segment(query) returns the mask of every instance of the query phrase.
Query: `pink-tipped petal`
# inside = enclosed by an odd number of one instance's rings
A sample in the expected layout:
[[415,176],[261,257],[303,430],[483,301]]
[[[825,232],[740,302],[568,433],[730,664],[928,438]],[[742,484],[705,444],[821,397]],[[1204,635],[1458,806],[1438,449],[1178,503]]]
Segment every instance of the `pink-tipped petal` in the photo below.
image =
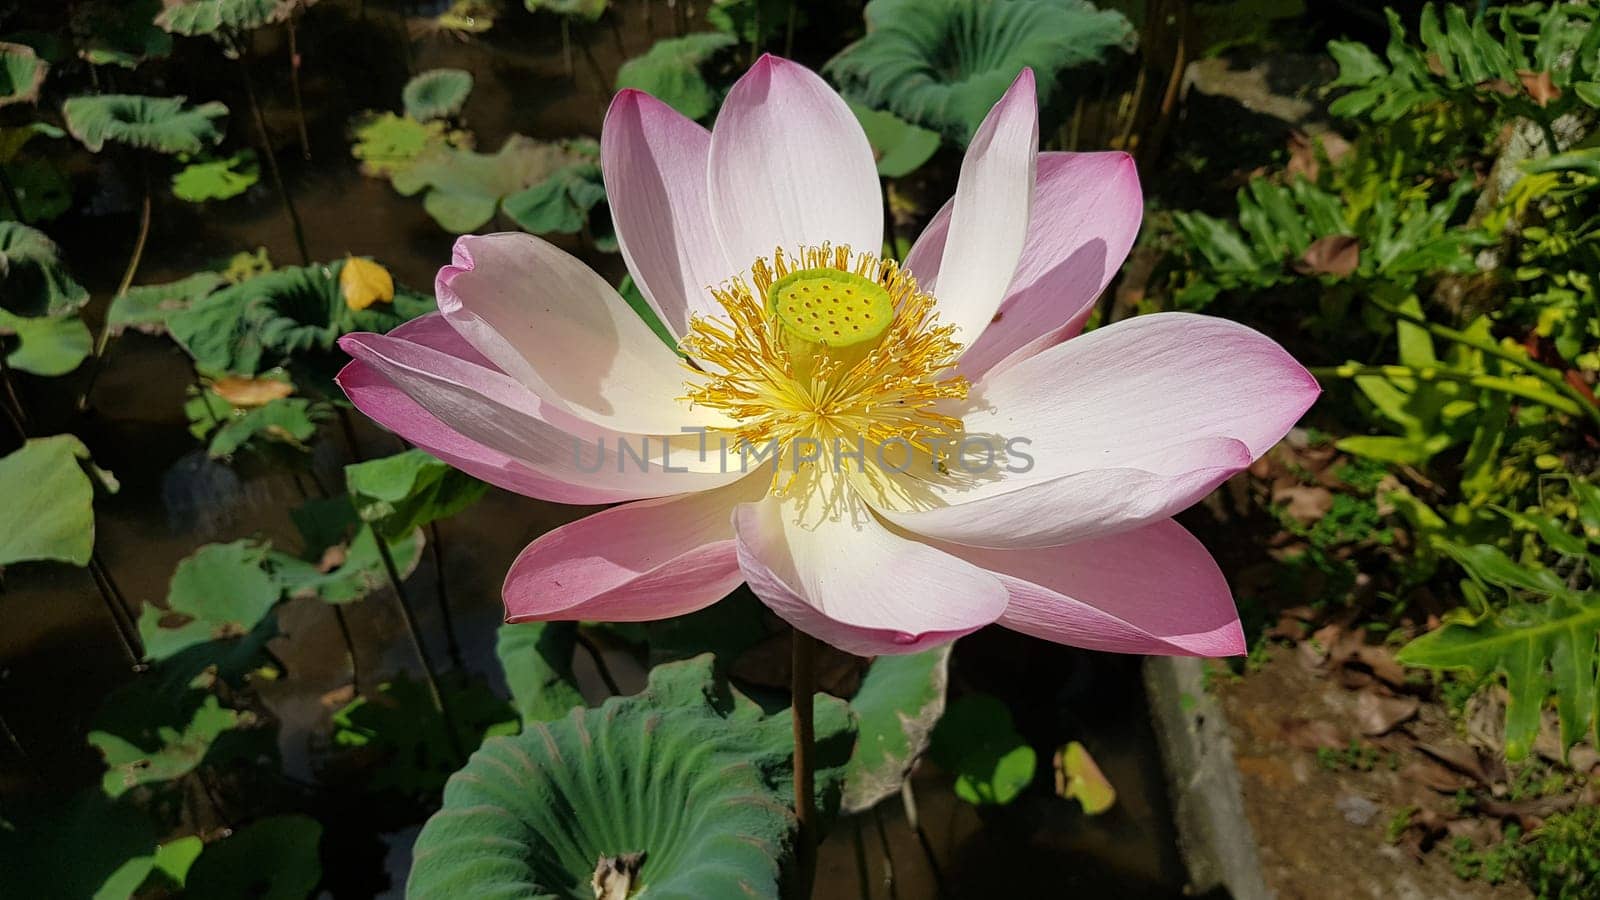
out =
[[[963,354],[959,370],[973,381],[1015,353],[1019,360],[1078,334],[1098,298],[1122,264],[1138,233],[1144,205],[1137,170],[1131,157],[1121,152],[1087,153],[1040,153],[1031,222],[1024,248],[1005,300],[980,338]],[[907,261],[908,268],[939,297],[937,275],[949,228],[951,208],[948,204],[923,232]]]
[[508,621],[559,620],[650,621],[693,612],[719,600],[744,581],[736,556],[731,516],[734,505],[758,499],[768,487],[764,475],[755,475],[723,488],[687,496],[638,501],[599,512],[546,533],[523,550],[507,573],[504,595]]
[[723,316],[708,288],[728,278],[736,269],[726,261],[711,218],[707,172],[711,139],[709,131],[650,95],[631,89],[617,93],[608,111],[602,133],[602,170],[620,250],[644,297],[676,337],[686,335],[690,315]]
[[[365,396],[363,410],[407,437],[440,441],[431,423],[436,422],[470,444],[483,447],[540,475],[579,488],[579,496],[591,494],[608,500],[654,497],[709,489],[737,480],[739,473],[720,473],[717,459],[698,460],[696,441],[687,436],[668,438],[611,432],[576,434],[562,427],[574,419],[569,413],[549,405],[506,374],[408,340],[358,332],[344,337],[339,344],[365,368],[347,371],[347,381]],[[398,393],[384,390],[376,380],[389,383]],[[399,400],[402,395],[416,408]]]
[[843,100],[813,71],[790,61],[769,55],[762,57],[731,89],[712,131],[709,172],[712,217],[729,261],[741,273],[757,258],[770,256],[778,245],[792,251],[801,245],[848,244],[856,251],[879,252],[883,233],[882,207],[874,157],[863,130]]
[[936,538],[991,547],[1051,546],[1126,529],[1176,512],[1269,449],[1289,430],[1320,392],[1315,380],[1276,343],[1247,327],[1226,320],[1181,313],[1163,313],[1126,320],[1068,341],[990,375],[974,389],[963,422],[967,434],[1012,442],[1013,454],[1001,454],[995,466],[983,472],[984,456],[957,466],[956,478],[922,478],[895,496],[873,498],[886,517],[909,530]]
[[680,360],[626,304],[607,281],[567,253],[532,235],[520,233],[463,236],[456,242],[454,263],[440,270],[436,285],[441,313],[473,347],[544,400],[598,426],[628,433],[677,435],[683,428],[727,424],[708,410],[690,408],[678,399],[684,394],[685,370]]
[[845,500],[830,504],[832,513],[818,511],[828,493],[816,495],[808,507],[773,496],[737,507],[733,517],[739,562],[753,591],[780,617],[797,628],[840,649],[862,656],[911,653],[950,641],[993,622],[1006,608],[1006,591],[994,576],[945,552],[891,532],[850,491]]
[[1038,638],[1093,650],[1160,655],[1231,656],[1245,653],[1244,634],[1225,578],[1205,546],[1172,520],[1158,520],[1133,531],[1059,547],[1024,550],[983,550],[952,545],[946,549],[998,575],[1009,591],[1010,603],[998,623]]
[[942,324],[956,325],[955,340],[972,347],[1003,302],[1021,256],[1028,232],[1035,185],[1038,132],[1037,97],[1032,69],[1024,69],[983,121],[968,148],[962,164],[937,281],[937,310]]

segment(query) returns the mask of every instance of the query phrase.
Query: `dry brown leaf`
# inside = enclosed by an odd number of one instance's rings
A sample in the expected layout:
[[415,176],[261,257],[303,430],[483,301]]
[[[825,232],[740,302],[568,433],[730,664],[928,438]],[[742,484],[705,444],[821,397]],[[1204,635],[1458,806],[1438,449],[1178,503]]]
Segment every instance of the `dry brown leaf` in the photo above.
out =
[[1453,770],[1473,779],[1476,783],[1487,785],[1490,778],[1477,752],[1472,748],[1459,743],[1437,744],[1419,743],[1416,749]]
[[1342,278],[1352,274],[1358,269],[1360,258],[1360,243],[1358,238],[1348,235],[1328,235],[1313,241],[1294,263],[1293,268],[1302,274],[1313,275],[1329,275]]
[[343,566],[347,560],[348,554],[348,547],[343,542],[329,546],[323,553],[317,564],[317,569],[320,573],[327,574]]
[[1356,704],[1356,720],[1363,734],[1373,736],[1385,734],[1417,714],[1421,705],[1416,697],[1399,697],[1385,696],[1372,692],[1364,692],[1358,696]]
[[1453,794],[1474,784],[1473,780],[1431,759],[1424,759],[1411,762],[1399,772],[1400,779],[1404,782],[1419,784],[1444,794]]
[[1548,71],[1541,71],[1519,70],[1517,74],[1523,88],[1531,98],[1542,108],[1563,95],[1561,89],[1553,83],[1552,77]]
[[211,383],[211,391],[236,408],[249,408],[263,406],[270,402],[288,397],[294,392],[294,386],[287,381],[264,378],[254,378],[235,376],[226,376]]
[[1336,132],[1329,131],[1313,136],[1294,129],[1289,136],[1289,159],[1286,170],[1290,177],[1298,175],[1315,182],[1320,174],[1320,166],[1323,159],[1336,165],[1351,152],[1352,145]]
[[1282,487],[1274,487],[1271,497],[1273,504],[1284,504],[1286,514],[1302,525],[1311,525],[1322,519],[1332,507],[1333,495],[1326,487],[1293,484]]
[[1332,722],[1325,720],[1289,719],[1281,723],[1280,728],[1285,742],[1294,747],[1305,750],[1330,749],[1346,748],[1348,742],[1340,728]]

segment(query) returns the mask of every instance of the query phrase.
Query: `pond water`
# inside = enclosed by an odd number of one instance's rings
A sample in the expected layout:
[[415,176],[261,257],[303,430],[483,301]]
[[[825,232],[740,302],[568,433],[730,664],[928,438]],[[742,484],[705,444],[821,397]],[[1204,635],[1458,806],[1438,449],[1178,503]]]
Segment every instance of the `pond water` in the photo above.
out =
[[[991,629],[960,642],[952,669],[952,691],[983,690],[1006,700],[1041,759],[1036,784],[1011,806],[979,810],[953,797],[948,776],[925,764],[914,781],[925,843],[909,828],[900,802],[838,824],[823,848],[817,897],[933,897],[941,880],[949,896],[1181,896],[1182,872],[1135,659],[1086,653]],[[256,77],[313,258],[323,261],[353,254],[378,257],[406,284],[427,288],[453,242],[412,198],[399,197],[385,181],[361,177],[349,152],[348,121],[359,110],[397,108],[400,89],[410,72],[444,66],[468,69],[477,81],[465,116],[482,149],[494,149],[512,132],[544,139],[598,134],[610,91],[587,62],[607,73],[676,27],[666,4],[622,3],[617,28],[579,29],[576,75],[566,73],[559,32],[518,11],[469,41],[448,33],[416,34],[417,23],[443,4],[417,4],[409,17],[368,3],[323,1],[305,19],[299,33],[312,159],[298,153],[280,35],[268,35],[254,48]],[[114,346],[83,421],[69,417],[74,379],[23,380],[22,391],[42,434],[73,429],[120,481],[121,491],[97,502],[97,550],[124,595],[136,603],[158,601],[178,561],[204,543],[260,535],[292,548],[297,541],[287,513],[306,496],[293,476],[247,457],[228,465],[208,460],[188,432],[181,407],[192,377],[186,358],[167,340],[129,332]],[[95,780],[101,765],[83,738],[100,700],[131,673],[87,570],[26,564],[6,572],[0,607],[0,711],[29,753],[25,761],[1,747],[3,795],[64,791]],[[398,896],[417,819],[413,811],[371,810],[351,785],[319,784],[315,750],[329,723],[326,696],[350,685],[351,672],[329,607],[304,599],[280,610],[281,637],[271,645],[290,675],[262,693],[282,722],[279,743],[290,783],[315,792],[323,821],[325,888],[337,897]],[[427,556],[407,586],[434,659],[498,679],[492,641],[501,613],[498,585],[511,559],[532,537],[587,512],[492,491],[482,503],[439,528],[448,602],[459,651],[446,645],[434,560]],[[241,198],[197,208],[159,197],[140,283],[164,282],[259,245],[278,263],[298,263],[294,240],[266,181]],[[136,191],[114,166],[101,164],[91,194],[51,230],[95,300],[85,315],[96,328],[133,241]],[[349,608],[362,687],[416,665],[391,597],[381,592]],[[228,102],[240,144],[249,124],[236,67],[196,40],[159,67],[169,93]],[[1118,805],[1105,817],[1088,818],[1049,791],[1049,753],[1068,740],[1083,740],[1118,790]],[[319,480],[335,484],[350,452],[337,428],[328,427],[315,446]],[[644,670],[620,643],[605,652],[625,692],[642,687]],[[397,440],[361,420],[358,451],[367,456],[394,452]],[[572,240],[566,245],[613,281],[624,274],[619,256],[590,253]],[[607,693],[582,653],[578,672],[592,701]],[[803,32],[795,55],[809,60]]]

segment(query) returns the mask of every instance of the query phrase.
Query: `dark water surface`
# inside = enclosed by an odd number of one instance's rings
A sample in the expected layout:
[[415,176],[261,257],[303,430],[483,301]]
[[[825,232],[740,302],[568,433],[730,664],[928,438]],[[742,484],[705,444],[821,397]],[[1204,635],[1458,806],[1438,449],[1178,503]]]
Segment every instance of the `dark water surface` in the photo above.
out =
[[[1183,879],[1135,660],[1073,651],[993,629],[962,641],[954,657],[952,690],[983,690],[1005,698],[1041,759],[1035,785],[1010,807],[978,810],[953,797],[946,776],[926,766],[914,782],[927,848],[907,826],[901,804],[890,800],[875,813],[840,822],[823,847],[817,897],[935,897],[934,856],[949,894],[962,897],[1177,897]],[[404,54],[399,36],[420,20],[328,0],[307,14],[299,31],[313,160],[305,162],[294,140],[281,33],[260,36],[253,69],[314,259],[371,254],[407,283],[426,289],[453,242],[412,199],[356,172],[345,128],[362,109],[396,109],[408,73],[447,65],[472,71],[477,81],[465,117],[481,151],[493,151],[512,132],[545,139],[598,134],[610,91],[577,53],[576,78],[567,76],[554,20],[508,9],[493,31],[469,41],[446,34],[422,34]],[[289,550],[298,545],[287,513],[304,499],[292,475],[245,456],[229,467],[207,459],[187,431],[181,408],[191,377],[187,361],[171,342],[130,332],[117,342],[84,419],[68,414],[78,379],[24,380],[22,390],[43,434],[72,429],[122,482],[119,494],[97,498],[97,551],[125,595],[137,603],[160,601],[176,563],[204,543],[262,536]],[[65,791],[97,781],[101,763],[83,739],[102,699],[132,675],[88,572],[58,565],[23,565],[7,570],[0,599],[0,710],[29,754],[26,762],[0,746],[0,796]],[[440,526],[451,606],[466,668],[498,680],[493,648],[502,573],[529,539],[588,512],[492,491],[476,508]],[[281,721],[280,752],[293,782],[313,782],[316,740],[328,729],[327,694],[349,686],[351,675],[331,610],[313,599],[280,607],[281,637],[271,645],[291,675],[260,692]],[[299,262],[289,229],[267,181],[240,198],[196,208],[159,195],[140,284],[166,281],[261,245],[280,265]],[[323,847],[326,885],[335,897],[398,896],[414,830],[366,808],[365,794],[335,786],[317,786],[316,807],[328,828]],[[47,228],[95,299],[86,315],[96,328],[134,239],[136,190],[113,163],[80,180],[79,208]],[[174,59],[152,67],[166,91],[230,104],[231,146],[254,145],[236,67],[203,41],[181,41]],[[416,664],[391,598],[382,592],[348,608],[365,687]],[[1083,740],[1119,791],[1117,807],[1093,820],[1050,792],[1049,754],[1068,740]],[[576,29],[604,73],[673,31],[673,14],[657,1],[646,29],[644,3],[622,3],[618,26]],[[434,658],[447,659],[435,590],[438,574],[426,556],[408,587]],[[320,480],[336,485],[349,451],[335,428],[327,428],[315,446]],[[644,668],[619,647],[606,654],[625,691],[643,686]],[[358,428],[362,454],[373,457],[399,449],[393,438],[363,422]],[[824,55],[838,44],[827,21],[800,34],[798,57],[815,41]],[[613,281],[623,273],[620,257],[585,252],[573,241],[566,244]],[[587,658],[579,654],[580,676],[592,701],[606,695]]]

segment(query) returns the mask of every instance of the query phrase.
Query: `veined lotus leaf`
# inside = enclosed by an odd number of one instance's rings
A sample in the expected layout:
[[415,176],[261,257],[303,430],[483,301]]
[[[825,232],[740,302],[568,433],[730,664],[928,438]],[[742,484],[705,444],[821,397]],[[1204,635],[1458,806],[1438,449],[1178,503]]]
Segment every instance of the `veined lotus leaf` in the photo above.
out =
[[20,103],[35,103],[50,66],[41,59],[32,47],[19,43],[0,42],[0,107]]
[[[591,878],[601,860],[643,854],[633,885],[640,896],[666,900],[778,897],[793,844],[791,723],[787,712],[770,715],[714,678],[711,655],[656,667],[642,694],[608,699],[599,709],[579,709],[554,722],[531,722],[519,736],[489,739],[445,786],[443,808],[429,819],[417,841],[406,895],[413,900],[467,896],[538,898],[589,898]],[[837,804],[843,762],[854,737],[847,705],[821,694],[815,700],[818,761],[816,781],[820,809],[831,812]]]
[[617,70],[616,90],[632,88],[644,91],[666,103],[687,117],[698,120],[707,116],[718,107],[718,94],[704,78],[700,68],[719,52],[738,43],[734,36],[717,32],[703,32],[658,41],[642,56],[628,60]]
[[303,452],[309,452],[308,442],[314,438],[319,422],[330,414],[328,404],[298,397],[277,398],[251,408],[235,407],[223,398],[208,394],[186,400],[185,411],[190,420],[190,431],[203,439],[209,436],[207,455],[214,459],[230,457],[254,441],[287,445]]
[[847,98],[876,109],[888,109],[900,117],[965,145],[989,110],[1024,67],[1034,68],[1041,108],[1050,105],[1063,70],[1100,61],[1111,48],[1131,49],[1134,34],[1130,23],[1119,12],[1098,9],[1086,0],[1002,0],[980,3],[969,0],[873,0],[864,8],[868,34],[833,57],[824,68]]
[[180,199],[193,203],[231,198],[243,193],[260,180],[260,170],[253,150],[243,150],[225,158],[203,159],[190,163],[172,176],[172,193]]
[[485,738],[516,734],[519,726],[516,712],[481,681],[466,681],[449,672],[440,683],[456,737],[453,742],[444,720],[434,707],[426,683],[403,675],[378,687],[378,692],[357,698],[333,714],[333,743],[338,747],[381,760],[368,783],[373,790],[392,790],[410,796],[435,796],[462,763],[455,750],[458,745],[466,752],[476,749]]
[[583,19],[591,22],[596,21],[602,16],[609,5],[609,0],[524,0],[527,10],[531,12],[546,11],[563,16]]
[[441,68],[423,72],[411,78],[403,88],[402,95],[406,116],[418,121],[452,118],[462,110],[474,84],[473,76],[469,71],[452,68]]
[[206,146],[218,144],[223,136],[217,121],[229,113],[225,104],[213,101],[193,107],[185,106],[185,97],[159,97],[109,94],[74,97],[64,102],[63,111],[69,132],[93,152],[99,152],[108,140],[169,155],[200,153]]
[[218,272],[202,271],[171,283],[133,287],[113,300],[107,315],[107,326],[114,335],[130,329],[152,334],[166,333],[168,318],[212,293],[227,282]]
[[369,112],[357,117],[352,126],[352,156],[361,161],[360,172],[370,177],[391,178],[412,164],[427,151],[454,142],[443,121],[421,122],[409,117],[390,112]]
[[413,449],[395,455],[345,466],[347,488],[360,519],[376,528],[392,542],[431,522],[452,516],[476,502],[487,491],[487,485],[444,463],[422,450]]
[[944,711],[951,644],[914,654],[881,656],[874,660],[850,704],[858,723],[858,738],[846,771],[841,808],[852,813],[868,810],[883,799],[899,793],[900,786],[919,756],[926,750],[931,733]]
[[[350,497],[338,496],[308,502],[291,512],[291,517],[304,542],[303,559],[275,551],[270,556],[273,576],[291,597],[316,596],[324,602],[337,605],[358,601],[374,591],[387,588],[388,582],[372,527],[360,521]],[[409,577],[419,562],[425,545],[421,530],[415,530],[387,545],[402,579]]]
[[438,145],[392,176],[395,189],[407,197],[426,190],[423,202],[426,210],[444,230],[459,234],[471,232],[491,221],[502,199],[544,181],[555,171],[594,155],[594,142],[589,139],[545,143],[513,133],[494,155]]
[[155,23],[166,31],[187,36],[210,35],[215,36],[221,33],[247,31],[285,20],[296,8],[296,0],[165,0],[165,7],[155,19]]
[[887,111],[869,109],[857,103],[849,103],[850,107],[865,132],[877,163],[878,174],[887,178],[899,178],[910,174],[927,161],[937,150],[940,144],[939,134],[911,124]]
[[87,788],[69,798],[49,797],[46,801],[7,806],[6,817],[13,820],[15,827],[0,826],[0,871],[5,871],[7,893],[30,898],[63,897],[123,900],[133,895],[154,868],[158,836],[155,824],[131,803],[110,800],[97,788]]
[[148,660],[165,661],[192,647],[206,642],[239,639],[259,629],[280,597],[281,588],[265,568],[268,548],[247,539],[230,543],[206,545],[180,562],[172,577],[164,609],[149,604],[142,610],[138,623]]
[[22,316],[57,316],[76,311],[88,301],[88,292],[69,275],[60,257],[59,247],[41,231],[13,221],[0,221],[0,307]]
[[252,725],[256,719],[255,714],[221,707],[216,695],[193,692],[174,717],[160,715],[158,710],[142,709],[147,715],[139,717],[121,716],[123,727],[99,728],[89,733],[87,742],[101,752],[108,768],[102,778],[102,789],[108,797],[115,798],[140,785],[170,781],[188,774],[203,762],[220,736],[235,729]]
[[77,4],[74,10],[74,28],[85,35],[79,44],[79,56],[93,65],[114,65],[132,70],[146,60],[165,58],[171,54],[172,36],[155,25],[154,21],[163,8],[162,0],[112,0],[108,2]]
[[59,560],[83,567],[89,563],[94,544],[93,486],[80,461],[89,461],[89,450],[75,437],[68,434],[28,440],[20,449],[0,458],[0,496],[6,499],[0,506],[0,567],[29,560]]
[[318,851],[323,827],[315,820],[305,815],[281,815],[262,819],[237,830],[228,837],[206,846],[187,873],[184,896],[214,898],[253,898],[257,900],[302,900],[311,896],[321,878],[321,864]]
[[19,370],[46,377],[56,377],[70,373],[80,365],[92,350],[92,338],[87,327],[75,312],[59,316],[21,317],[0,308],[0,337],[15,336],[18,342],[7,354],[6,360],[9,365]]
[[352,311],[345,302],[339,283],[344,260],[323,265],[279,268],[219,290],[167,319],[171,334],[205,372],[252,375],[295,356],[318,351],[331,354],[339,337],[353,331],[385,332],[434,308],[433,298],[398,287],[393,302]]
[[590,210],[606,200],[600,166],[595,162],[585,162],[562,168],[540,183],[505,199],[503,205],[505,212],[524,230],[537,234],[557,233],[570,234],[581,231],[589,219]]
[[525,622],[502,624],[497,631],[496,650],[515,707],[524,722],[555,720],[586,704],[575,682],[572,667],[578,627],[575,622]]

